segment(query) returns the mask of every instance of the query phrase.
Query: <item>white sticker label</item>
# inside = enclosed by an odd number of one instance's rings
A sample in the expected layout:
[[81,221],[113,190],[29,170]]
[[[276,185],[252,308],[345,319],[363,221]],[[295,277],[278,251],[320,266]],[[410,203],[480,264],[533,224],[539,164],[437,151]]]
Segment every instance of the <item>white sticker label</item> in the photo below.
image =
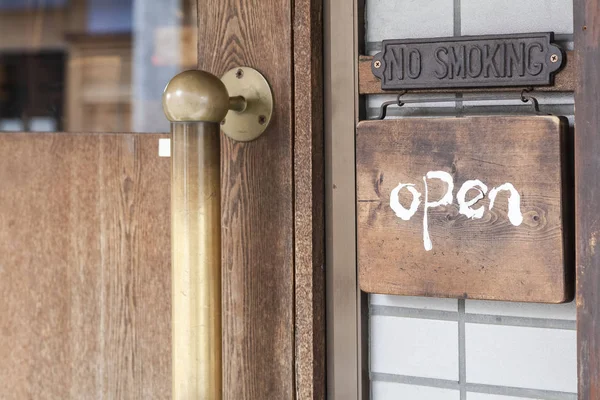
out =
[[170,157],[171,155],[171,139],[165,138],[164,138],[159,139],[158,153],[159,157]]

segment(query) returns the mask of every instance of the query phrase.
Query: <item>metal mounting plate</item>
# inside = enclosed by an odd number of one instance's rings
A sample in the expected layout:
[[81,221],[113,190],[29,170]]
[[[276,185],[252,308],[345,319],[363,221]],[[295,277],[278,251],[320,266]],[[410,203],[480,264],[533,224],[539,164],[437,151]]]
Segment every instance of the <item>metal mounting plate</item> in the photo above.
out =
[[221,128],[226,135],[237,141],[251,141],[259,137],[266,129],[271,121],[273,109],[273,98],[271,89],[267,81],[262,74],[253,68],[245,67],[235,68],[225,73],[221,79],[227,88],[230,97],[240,96],[244,97],[247,103],[246,109],[241,112],[230,110],[221,124]]

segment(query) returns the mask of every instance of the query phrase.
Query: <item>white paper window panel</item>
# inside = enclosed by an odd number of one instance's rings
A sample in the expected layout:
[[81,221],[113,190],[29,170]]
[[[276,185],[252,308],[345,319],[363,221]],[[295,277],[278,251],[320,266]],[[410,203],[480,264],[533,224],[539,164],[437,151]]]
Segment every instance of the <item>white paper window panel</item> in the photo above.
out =
[[538,318],[568,320],[576,320],[576,306],[575,302],[563,304],[549,304],[527,303],[500,302],[494,301],[483,301],[467,300],[465,309],[467,314],[480,314],[517,317],[530,318]]
[[386,39],[452,36],[454,32],[454,0],[366,0],[366,42],[379,42]]
[[567,330],[508,326],[473,324],[467,323],[465,328],[466,336],[466,360],[467,382],[471,383],[575,393],[577,389],[576,330]]
[[467,393],[467,400],[531,400],[531,398],[527,398],[510,396],[497,395],[480,393]]
[[400,296],[386,295],[377,295],[375,294],[370,296],[370,304],[373,305],[388,306],[405,308],[429,310],[456,312],[458,311],[458,301],[454,299],[430,298],[424,297]]
[[460,400],[460,392],[457,390],[420,386],[388,382],[373,381],[371,385],[371,391],[372,393],[371,400]]
[[500,34],[553,31],[558,34],[573,34],[573,0],[461,0],[461,35]]
[[458,381],[458,323],[454,321],[442,321],[413,318],[378,316],[371,316],[370,321],[370,360],[371,372]]
[[[460,7],[461,35],[493,34],[553,31],[560,35],[573,34],[573,4],[571,0],[461,0]],[[455,4],[454,0],[366,0],[366,17],[367,21],[366,38],[367,42],[378,42],[386,39],[449,36],[454,35],[454,24]],[[533,14],[536,18],[529,18]]]

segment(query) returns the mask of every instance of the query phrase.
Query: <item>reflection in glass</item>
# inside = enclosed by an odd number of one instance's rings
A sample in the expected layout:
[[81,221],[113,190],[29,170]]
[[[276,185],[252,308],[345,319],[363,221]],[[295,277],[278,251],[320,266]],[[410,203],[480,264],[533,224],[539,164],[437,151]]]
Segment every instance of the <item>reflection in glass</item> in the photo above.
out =
[[150,132],[167,132],[170,128],[161,111],[161,94],[169,79],[182,70],[195,68],[197,63],[196,0],[0,0],[0,131]]

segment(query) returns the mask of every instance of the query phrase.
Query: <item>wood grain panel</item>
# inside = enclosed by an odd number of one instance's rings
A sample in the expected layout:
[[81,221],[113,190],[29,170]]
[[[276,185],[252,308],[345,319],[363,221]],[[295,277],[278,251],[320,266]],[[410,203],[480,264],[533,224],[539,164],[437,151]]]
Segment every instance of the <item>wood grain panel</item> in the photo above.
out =
[[[551,92],[574,92],[577,80],[577,60],[573,51],[566,51],[566,63],[564,67],[555,77],[555,82],[553,86],[548,86],[536,87],[534,91]],[[398,93],[402,91],[385,91],[381,89],[381,82],[378,78],[374,76],[371,70],[372,56],[360,56],[359,61],[359,94],[389,94]],[[449,93],[462,92],[466,93],[473,92],[481,92],[483,89],[422,89],[420,90],[410,90],[409,93]],[[484,92],[521,92],[525,87],[507,87],[505,88],[486,88]]]
[[292,2],[288,0],[198,0],[199,68],[220,75],[232,68],[243,66],[253,67],[263,73],[272,86],[276,108],[270,127],[258,140],[250,143],[236,143],[222,135],[222,187],[223,321],[224,399],[275,399],[282,400],[294,398],[294,247],[292,94],[293,89],[292,48]]
[[0,297],[3,301],[0,316],[0,382],[8,383],[0,386],[0,399],[78,399],[85,398],[126,399],[170,398],[170,166],[169,159],[157,158],[158,135],[0,134],[0,258]]
[[575,149],[577,252],[577,308],[579,400],[591,400],[600,398],[600,252],[597,246],[600,239],[600,217],[598,213],[598,205],[600,197],[600,136],[600,115],[598,111],[600,103],[600,76],[597,69],[600,64],[600,3],[595,0],[575,0],[574,5],[574,36],[579,79],[576,90],[575,102],[576,106],[575,113],[576,126]]
[[[564,229],[565,210],[563,183],[565,170],[563,160],[567,121],[558,117],[514,117],[492,116],[480,117],[428,119],[424,118],[361,122],[358,126],[357,141],[358,257],[360,286],[366,292],[408,295],[557,303],[567,301],[572,295],[572,280],[569,275],[572,251],[565,248]],[[472,208],[486,207],[482,219],[471,219],[459,213],[456,194],[465,181],[478,179],[488,186],[488,194]],[[400,183],[412,184],[421,195],[417,212],[407,221],[400,219],[390,206],[391,193]],[[489,198],[492,188],[511,182],[521,195],[520,209],[524,221],[516,227],[508,219],[508,193],[499,195],[491,211]],[[453,200],[449,205],[431,208],[425,215],[424,203],[439,201],[447,190],[447,184],[433,178],[424,183],[424,176],[430,171],[444,171],[451,175],[454,182]],[[403,207],[409,208],[413,197],[408,190],[401,190],[398,196]],[[432,249],[426,252],[424,244],[425,225],[431,238]],[[473,190],[465,198],[472,199],[477,191]]]
[[323,12],[322,0],[296,0],[294,4],[294,120],[295,124],[294,141],[294,195],[295,207],[294,211],[295,225],[294,229],[295,241],[295,363],[296,399],[324,399],[326,390],[325,379],[326,375],[325,316],[324,182],[323,109],[323,34],[322,30]]

